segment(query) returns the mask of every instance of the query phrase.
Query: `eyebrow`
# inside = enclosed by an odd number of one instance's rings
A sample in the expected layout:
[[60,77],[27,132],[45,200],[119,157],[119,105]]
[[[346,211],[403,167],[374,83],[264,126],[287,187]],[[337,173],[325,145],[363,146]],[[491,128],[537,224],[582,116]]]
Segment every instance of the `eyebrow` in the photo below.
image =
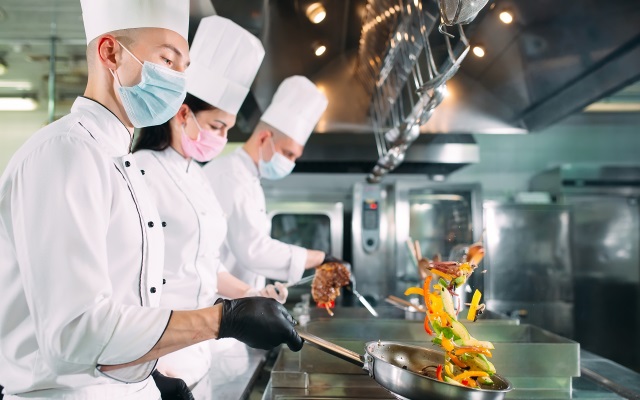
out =
[[220,123],[226,127],[228,126],[226,123],[221,120],[215,119],[217,120],[213,120]]

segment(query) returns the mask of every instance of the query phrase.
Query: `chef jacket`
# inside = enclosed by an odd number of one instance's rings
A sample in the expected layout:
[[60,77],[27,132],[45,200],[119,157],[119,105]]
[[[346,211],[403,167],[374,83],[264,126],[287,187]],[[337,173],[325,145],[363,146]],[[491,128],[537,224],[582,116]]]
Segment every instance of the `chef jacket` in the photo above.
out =
[[[217,300],[217,273],[223,269],[220,262],[220,249],[227,231],[227,223],[223,212],[200,166],[196,163],[186,159],[171,147],[161,151],[142,150],[134,153],[139,167],[145,171],[146,182],[155,201],[161,218],[165,225],[165,262],[164,277],[166,281],[161,300],[161,306],[173,309],[185,310],[209,307]],[[193,386],[206,374],[211,364],[211,350],[208,342],[202,342],[162,357],[158,362],[158,370],[167,376],[178,377],[184,380],[188,386]]]
[[156,361],[103,374],[96,366],[127,363],[142,357],[157,343],[167,326],[172,311],[158,307],[162,290],[163,249],[164,243],[161,221],[146,188],[143,175],[130,151],[130,133],[115,115],[96,101],[80,97],[74,103],[70,114],[38,131],[16,152],[0,179],[0,304],[0,384],[5,387],[6,399],[22,398],[107,399],[159,399],[159,392],[150,376]]
[[295,282],[303,276],[308,251],[301,247],[287,244],[271,238],[269,232],[270,223],[267,217],[265,197],[260,181],[258,168],[245,150],[240,148],[233,153],[209,162],[203,169],[228,219],[228,232],[221,253],[223,265],[235,276],[254,287],[264,287],[265,277],[283,281]]

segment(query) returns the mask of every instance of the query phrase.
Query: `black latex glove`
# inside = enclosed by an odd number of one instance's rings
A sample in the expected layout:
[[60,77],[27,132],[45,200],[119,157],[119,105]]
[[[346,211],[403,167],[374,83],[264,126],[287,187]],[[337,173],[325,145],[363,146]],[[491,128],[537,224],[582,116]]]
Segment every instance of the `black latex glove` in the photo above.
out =
[[161,394],[162,400],[195,400],[191,392],[185,382],[182,379],[167,377],[156,370],[151,374]]
[[294,328],[295,322],[283,305],[270,298],[251,297],[232,300],[218,299],[215,304],[222,303],[222,314],[219,334],[219,338],[234,338],[254,348],[269,350],[285,342],[292,351],[299,351],[302,347],[303,341]]

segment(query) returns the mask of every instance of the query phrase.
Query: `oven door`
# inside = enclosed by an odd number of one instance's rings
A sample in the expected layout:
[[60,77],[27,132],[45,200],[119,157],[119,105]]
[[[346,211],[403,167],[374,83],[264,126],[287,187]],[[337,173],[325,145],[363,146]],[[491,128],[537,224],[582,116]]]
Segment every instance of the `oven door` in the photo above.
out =
[[280,241],[310,249],[319,250],[338,258],[343,258],[343,241],[344,207],[342,202],[293,202],[276,201],[267,203],[268,215],[271,224],[270,229],[271,237]]
[[[343,259],[343,241],[344,207],[342,202],[276,201],[267,201],[268,218],[271,224],[270,229],[271,237],[280,241],[310,249],[319,250],[338,258]],[[310,293],[309,285],[289,287],[288,303],[294,303],[302,299],[302,295]],[[314,269],[305,271],[303,278],[314,273]]]

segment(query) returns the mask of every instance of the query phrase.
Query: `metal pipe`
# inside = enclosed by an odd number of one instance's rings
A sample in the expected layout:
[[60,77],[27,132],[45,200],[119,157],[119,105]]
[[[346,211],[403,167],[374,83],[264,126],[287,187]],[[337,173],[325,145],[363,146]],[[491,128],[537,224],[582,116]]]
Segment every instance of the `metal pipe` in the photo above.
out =
[[48,83],[48,122],[50,123],[54,122],[55,116],[55,109],[56,101],[55,103],[56,91],[56,62],[57,52],[56,45],[57,39],[56,35],[57,31],[57,1],[53,1],[53,5],[51,26],[50,47],[50,57]]
[[56,42],[57,38],[53,35],[50,39],[50,61],[49,66],[48,89],[48,122],[50,123],[54,122],[55,116],[55,105],[56,83]]

